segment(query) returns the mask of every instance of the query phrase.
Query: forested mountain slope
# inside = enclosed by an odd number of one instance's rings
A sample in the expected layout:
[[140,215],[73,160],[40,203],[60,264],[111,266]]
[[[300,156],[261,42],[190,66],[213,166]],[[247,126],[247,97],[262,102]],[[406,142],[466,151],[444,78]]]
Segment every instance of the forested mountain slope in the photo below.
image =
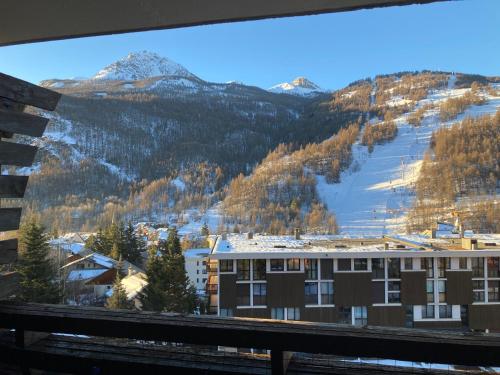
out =
[[[324,140],[342,127],[344,123],[360,117],[359,111],[349,109],[333,112],[320,107],[329,94],[320,94],[312,98],[283,94],[275,94],[259,88],[236,83],[223,84],[206,82],[172,61],[148,52],[132,54],[100,71],[90,79],[54,79],[43,81],[42,85],[62,93],[63,97],[55,113],[40,113],[51,119],[44,137],[36,143],[41,147],[34,169],[11,169],[10,173],[31,173],[26,210],[41,213],[46,225],[55,226],[62,230],[92,229],[96,224],[122,216],[127,220],[165,220],[170,214],[179,213],[190,207],[209,207],[220,198],[223,186],[240,173],[246,174],[272,150],[281,143],[305,144]],[[24,138],[23,142],[32,143],[32,139]]]

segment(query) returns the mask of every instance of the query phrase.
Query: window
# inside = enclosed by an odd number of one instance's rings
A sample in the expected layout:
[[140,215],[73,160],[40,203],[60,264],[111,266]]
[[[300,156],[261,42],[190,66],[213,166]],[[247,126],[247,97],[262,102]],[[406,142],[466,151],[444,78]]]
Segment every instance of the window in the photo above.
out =
[[401,261],[400,258],[388,258],[387,260],[388,274],[388,278],[391,279],[396,279],[400,278]]
[[233,317],[233,310],[231,309],[224,309],[222,308],[221,307],[219,316],[224,317]]
[[429,278],[433,278],[434,276],[434,269],[433,258],[422,258],[421,261],[421,269],[422,269],[427,271],[427,277]]
[[452,317],[452,306],[450,305],[440,305],[439,308],[439,318],[442,319],[451,319]]
[[388,284],[388,303],[399,303],[401,302],[400,295],[400,282],[398,281],[389,281]]
[[500,302],[500,297],[499,293],[500,281],[496,280],[497,281],[489,280],[488,283],[488,301],[491,302]]
[[207,270],[205,269],[203,269],[202,272],[202,274],[207,274]]
[[223,259],[219,261],[220,271],[221,272],[233,272],[233,260],[227,260]]
[[287,271],[300,271],[300,259],[298,258],[290,258],[292,259],[287,259]]
[[341,271],[351,271],[351,259],[338,259],[338,270]]
[[491,257],[487,258],[487,263],[488,277],[496,278],[500,278],[500,258],[498,257]]
[[250,284],[246,283],[242,283],[244,284],[236,284],[237,301],[237,305],[242,306],[250,306]]
[[318,283],[314,282],[306,282],[305,285],[305,304],[313,305],[317,305],[318,303]]
[[438,280],[438,297],[439,297],[438,301],[441,303],[447,302],[446,301],[446,281],[444,280]]
[[412,258],[404,258],[404,269],[407,270],[411,270],[413,269]]
[[332,280],[334,276],[334,263],[333,259],[321,259],[320,263],[321,275],[321,279],[324,280]]
[[422,319],[434,319],[435,317],[435,309],[434,305],[426,305],[421,307],[423,308],[421,309],[422,313]]
[[207,279],[205,278],[203,278],[202,281],[202,283],[206,283]]
[[296,307],[292,307],[286,308],[279,307],[277,308],[272,308],[271,311],[271,319],[286,320],[300,320],[300,308]]
[[446,269],[450,269],[450,258],[439,258],[437,259],[438,267],[438,277],[440,278],[444,278],[447,276],[445,275]]
[[467,258],[463,257],[460,257],[459,260],[459,269],[464,270],[468,269],[467,262]]
[[366,258],[361,258],[363,259],[354,259],[354,270],[357,271],[366,271],[368,268],[368,263]]
[[306,279],[310,280],[314,280],[318,279],[318,260],[316,259],[305,259],[305,267]]
[[272,319],[283,320],[285,319],[285,309],[283,308],[272,308],[271,311],[271,317]]
[[286,320],[300,320],[300,309],[296,307],[294,308],[288,308],[286,309],[287,317],[286,315]]
[[196,274],[199,274],[199,270],[195,271],[198,273]]
[[249,280],[250,278],[250,260],[246,259],[244,260],[237,260],[237,280]]
[[432,280],[427,280],[426,286],[427,298],[427,302],[429,303],[433,303],[434,301],[434,281]]
[[266,294],[267,288],[266,284],[262,283],[255,283],[257,284],[253,284],[253,305],[255,306],[259,306],[266,305]]
[[367,309],[366,305],[361,307],[353,307],[354,323],[355,326],[359,327],[367,325]]
[[344,324],[352,324],[352,320],[351,309],[350,307],[339,307],[338,314],[339,323]]
[[284,259],[271,259],[270,262],[270,270],[273,271],[284,271]]
[[202,265],[205,266],[206,266],[207,262],[206,261],[202,261]]
[[485,300],[485,281],[483,280],[473,280],[473,302],[484,302]]
[[333,282],[321,282],[321,304],[325,305],[328,304],[334,304],[334,291]]
[[264,259],[255,259],[251,262],[253,262],[252,267],[253,265],[253,280],[265,280],[266,278],[266,260]]
[[372,278],[375,279],[384,279],[385,277],[384,259],[382,258],[376,258],[372,259]]
[[484,276],[484,258],[471,258],[472,268],[473,273],[472,277],[475,278],[485,277]]

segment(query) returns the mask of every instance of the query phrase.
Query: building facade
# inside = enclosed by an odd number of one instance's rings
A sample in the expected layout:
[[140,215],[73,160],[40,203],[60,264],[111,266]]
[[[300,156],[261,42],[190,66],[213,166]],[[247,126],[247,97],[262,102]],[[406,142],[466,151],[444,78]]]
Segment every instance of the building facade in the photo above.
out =
[[351,324],[357,326],[365,325],[455,329],[500,330],[500,236],[474,239],[405,237],[376,239],[344,239],[332,236],[313,236],[298,238],[279,236],[255,236],[231,235],[218,238],[211,252],[211,265],[217,265],[217,287],[212,289],[215,294],[209,299],[217,304],[217,313],[221,316],[249,317]]
[[188,249],[183,252],[185,260],[185,269],[188,276],[192,285],[195,286],[198,295],[204,295],[207,281],[208,277],[207,270],[207,266],[208,256],[210,252],[210,248],[202,248],[200,249]]

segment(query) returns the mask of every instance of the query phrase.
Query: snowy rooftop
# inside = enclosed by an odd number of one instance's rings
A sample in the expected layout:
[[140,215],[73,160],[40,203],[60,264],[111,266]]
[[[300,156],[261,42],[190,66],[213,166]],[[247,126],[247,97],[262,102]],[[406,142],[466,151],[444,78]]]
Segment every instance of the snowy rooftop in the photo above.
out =
[[69,281],[80,281],[89,280],[101,275],[102,274],[107,271],[109,270],[107,269],[77,269],[79,270],[74,270],[69,273],[67,279]]
[[[251,239],[245,234],[228,234],[225,239],[221,236],[218,237],[211,255],[215,258],[237,258],[254,255],[266,258],[273,258],[290,256],[305,257],[312,254],[325,256],[332,255],[343,257],[352,256],[356,257],[366,256],[371,253],[378,255],[382,253],[390,255],[426,253],[434,249],[445,250],[459,250],[463,253],[463,249],[455,243],[443,238],[432,239],[426,236],[418,234],[414,235],[401,235],[382,238],[368,237],[350,237],[330,235],[303,235],[299,240],[292,236],[272,236],[255,234]],[[480,241],[490,241],[494,238],[498,239],[498,249],[488,249],[499,252],[500,248],[500,235],[478,235],[473,236]],[[385,248],[388,243],[388,249]]]
[[185,258],[203,258],[208,256],[211,250],[210,248],[196,248],[192,249],[188,249],[183,252]]

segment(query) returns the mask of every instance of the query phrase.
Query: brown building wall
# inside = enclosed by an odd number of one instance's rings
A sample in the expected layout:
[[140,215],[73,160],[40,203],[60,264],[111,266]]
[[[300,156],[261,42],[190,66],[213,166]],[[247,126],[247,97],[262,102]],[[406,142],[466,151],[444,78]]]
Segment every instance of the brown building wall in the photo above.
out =
[[426,271],[401,271],[401,302],[405,305],[427,305],[426,284]]
[[405,324],[405,312],[404,307],[400,306],[369,306],[367,311],[368,315],[368,325],[379,326],[396,326],[403,327]]
[[219,277],[220,295],[220,299],[219,303],[221,308],[230,308],[234,309],[236,306],[236,274],[220,274]]
[[488,329],[498,331],[496,330],[500,330],[500,305],[469,305],[469,328],[474,329],[483,330]]
[[371,273],[367,272],[344,272],[342,273],[335,273],[334,278],[335,283],[334,288],[335,288],[334,301],[336,306],[367,306],[372,304],[372,288]]
[[446,300],[448,304],[463,305],[468,304],[472,304],[473,300],[472,275],[472,271],[447,271],[446,276],[447,277]]
[[414,328],[431,329],[461,329],[462,327],[462,322],[460,321],[415,321],[414,324]]
[[269,319],[271,318],[270,309],[266,308],[253,308],[245,309],[247,308],[243,309],[235,309],[234,312],[234,316],[237,317],[247,317],[256,318]]
[[338,321],[337,309],[334,307],[315,307],[313,308],[304,308],[303,311],[304,311],[302,315],[301,320],[315,322],[334,323]]
[[268,273],[266,277],[267,279],[267,301],[268,307],[304,307],[304,289],[305,273]]

